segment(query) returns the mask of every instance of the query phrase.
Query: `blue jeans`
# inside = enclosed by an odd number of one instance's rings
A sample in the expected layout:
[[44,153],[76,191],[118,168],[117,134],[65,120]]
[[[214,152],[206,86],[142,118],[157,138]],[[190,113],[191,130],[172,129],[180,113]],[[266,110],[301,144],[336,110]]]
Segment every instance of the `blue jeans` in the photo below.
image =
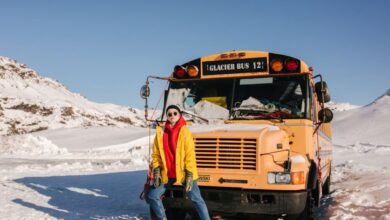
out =
[[[149,190],[146,196],[146,201],[150,206],[156,215],[156,217],[160,220],[165,220],[167,219],[165,213],[163,205],[161,200],[161,196],[165,193],[166,189],[168,189],[175,183],[176,179],[169,179],[167,184],[161,184],[160,186],[156,188],[152,185],[149,189]],[[195,182],[194,180],[192,190],[187,193],[188,197],[189,197],[194,205],[201,220],[210,220],[207,207],[202,197],[201,196],[199,188],[196,181]]]

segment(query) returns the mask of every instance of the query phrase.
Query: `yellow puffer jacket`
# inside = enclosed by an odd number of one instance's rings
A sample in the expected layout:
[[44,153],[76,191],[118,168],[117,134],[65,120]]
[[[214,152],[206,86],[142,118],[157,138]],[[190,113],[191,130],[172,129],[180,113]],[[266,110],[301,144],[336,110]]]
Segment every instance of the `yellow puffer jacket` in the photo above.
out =
[[[187,126],[184,126],[180,128],[177,144],[175,160],[176,164],[176,183],[183,183],[185,180],[185,170],[190,171],[193,175],[193,179],[196,180],[198,179],[197,167],[196,166],[195,150],[193,138],[191,133]],[[153,147],[152,157],[153,163],[152,161],[153,168],[160,167],[161,171],[162,183],[166,184],[168,181],[166,162],[163,144],[162,133],[162,127],[157,127]]]

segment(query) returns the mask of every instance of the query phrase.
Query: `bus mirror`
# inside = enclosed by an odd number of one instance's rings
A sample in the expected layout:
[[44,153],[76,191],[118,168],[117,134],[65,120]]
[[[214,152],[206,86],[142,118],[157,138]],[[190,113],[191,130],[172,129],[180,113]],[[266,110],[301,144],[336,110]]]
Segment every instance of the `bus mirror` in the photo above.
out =
[[332,111],[328,108],[325,108],[321,109],[318,113],[318,117],[320,122],[323,123],[328,123],[333,120],[333,115]]
[[148,85],[143,85],[140,90],[140,94],[141,98],[146,99],[149,97],[150,93],[150,89]]
[[319,102],[323,102],[322,101],[325,103],[329,102],[331,100],[330,95],[329,88],[328,90],[327,83],[324,81],[320,81],[315,84],[315,89],[318,99]]

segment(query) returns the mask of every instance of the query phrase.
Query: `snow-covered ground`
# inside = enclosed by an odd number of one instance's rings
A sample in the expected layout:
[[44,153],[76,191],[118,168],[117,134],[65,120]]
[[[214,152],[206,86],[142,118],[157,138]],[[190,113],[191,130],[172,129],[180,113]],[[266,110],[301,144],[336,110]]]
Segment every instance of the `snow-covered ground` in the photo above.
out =
[[[390,131],[390,89],[373,102],[365,106],[352,108],[335,112],[335,117],[333,123],[334,142],[335,146],[334,151],[334,163],[332,171],[332,187],[333,193],[324,200],[325,205],[321,209],[324,217],[332,219],[390,219]],[[340,110],[347,105],[343,104]]]
[[149,139],[148,135],[149,131],[145,128],[129,128],[100,127],[96,128],[85,128],[63,129],[24,135],[2,136],[0,142],[0,219],[147,219],[148,213],[146,203],[138,199],[146,178],[147,160]]
[[334,163],[332,173],[333,177],[331,190],[334,192],[323,201],[324,205],[321,209],[324,217],[332,219],[390,219],[390,172],[389,170],[390,146],[379,146],[363,144],[349,146],[343,146],[337,145],[334,150]]

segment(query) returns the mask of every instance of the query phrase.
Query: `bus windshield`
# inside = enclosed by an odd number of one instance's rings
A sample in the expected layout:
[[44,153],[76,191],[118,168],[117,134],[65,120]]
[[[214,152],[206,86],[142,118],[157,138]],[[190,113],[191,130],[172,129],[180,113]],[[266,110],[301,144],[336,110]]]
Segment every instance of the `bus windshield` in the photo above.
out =
[[166,106],[173,104],[179,105],[185,112],[208,120],[212,119],[237,120],[264,119],[295,119],[308,118],[309,104],[307,88],[308,83],[305,75],[299,76],[276,76],[251,78],[231,79],[222,79],[202,80],[186,82],[171,82],[166,101]]

